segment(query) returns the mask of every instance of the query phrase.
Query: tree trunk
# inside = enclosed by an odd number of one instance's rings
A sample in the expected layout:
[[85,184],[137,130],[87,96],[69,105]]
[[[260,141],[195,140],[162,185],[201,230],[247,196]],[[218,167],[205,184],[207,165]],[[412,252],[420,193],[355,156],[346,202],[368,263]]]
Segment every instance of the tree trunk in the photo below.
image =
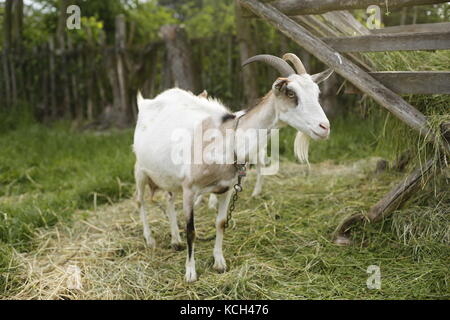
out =
[[337,100],[337,93],[339,86],[339,82],[336,74],[332,74],[327,80],[322,83],[321,94],[321,105],[326,115],[331,119],[335,118],[340,112],[341,107]]
[[23,28],[23,0],[14,0],[13,3],[12,11],[12,15],[14,18],[12,22],[11,39],[11,43],[14,48],[20,49],[21,45],[22,36]]
[[160,31],[165,42],[167,52],[168,64],[168,68],[174,81],[176,87],[197,93],[200,91],[199,84],[195,70],[190,46],[188,42],[187,35],[184,29],[178,25],[165,25],[161,27]]
[[3,47],[7,49],[11,46],[12,36],[12,26],[13,0],[6,0],[4,11],[3,26],[4,36]]
[[68,4],[68,0],[60,0],[58,23],[57,27],[56,38],[56,43],[57,52],[60,58],[59,60],[60,64],[61,76],[61,80],[59,84],[64,94],[62,106],[61,106],[64,116],[67,118],[71,117],[71,105],[70,88],[70,84],[67,67],[66,46],[66,41],[65,37],[66,33],[66,12]]
[[[250,22],[242,17],[242,9],[238,0],[235,0],[235,17],[237,33],[237,37],[239,42],[241,64],[247,59],[256,54]],[[242,76],[244,93],[245,103],[248,104],[253,104],[258,98],[257,71],[256,66],[257,65],[251,64],[242,69]]]
[[55,42],[53,38],[50,38],[48,43],[49,61],[50,86],[50,95],[51,107],[50,118],[52,119],[56,119],[58,113],[56,100],[56,80],[55,76],[56,72],[55,57]]
[[125,57],[126,35],[126,29],[125,16],[121,14],[116,17],[116,62],[116,69],[117,81],[119,93],[119,101],[115,101],[114,105],[115,107],[115,111],[118,115],[117,122],[116,124],[121,127],[125,126],[130,122],[130,118],[131,114],[129,114],[130,109],[130,105],[128,97],[127,83],[128,83],[127,79],[125,75],[126,72],[125,67]]

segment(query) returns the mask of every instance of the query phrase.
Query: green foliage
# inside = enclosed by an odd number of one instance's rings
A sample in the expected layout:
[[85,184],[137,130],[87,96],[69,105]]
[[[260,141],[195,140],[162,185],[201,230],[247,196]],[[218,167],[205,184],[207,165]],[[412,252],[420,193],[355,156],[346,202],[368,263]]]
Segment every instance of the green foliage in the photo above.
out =
[[0,134],[2,134],[12,130],[23,129],[31,125],[34,125],[36,122],[35,118],[33,114],[33,111],[29,105],[22,103],[17,106],[11,110],[0,109]]
[[234,8],[233,1],[228,0],[226,1],[204,0],[202,6],[196,6],[194,2],[189,2],[183,5],[180,12],[185,12],[185,18],[183,22],[186,26],[189,35],[193,38],[207,38],[220,35],[231,34],[235,32],[234,15]]
[[173,24],[179,22],[174,16],[174,12],[167,8],[160,6],[154,1],[149,1],[147,2],[139,2],[128,11],[128,17],[131,23],[135,24],[136,39],[135,43],[144,43],[161,40],[158,33],[161,26],[167,24]]
[[103,21],[99,21],[94,17],[81,17],[81,29],[75,29],[69,32],[68,35],[75,43],[80,43],[84,42],[93,43],[99,43],[101,38],[104,34],[103,25]]

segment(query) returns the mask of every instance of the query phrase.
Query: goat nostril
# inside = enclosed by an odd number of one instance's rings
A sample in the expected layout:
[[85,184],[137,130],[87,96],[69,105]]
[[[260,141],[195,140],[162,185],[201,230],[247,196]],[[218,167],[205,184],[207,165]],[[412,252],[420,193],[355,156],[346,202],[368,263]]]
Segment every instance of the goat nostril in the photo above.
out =
[[319,124],[320,128],[321,128],[328,131],[329,129],[329,127],[323,124]]

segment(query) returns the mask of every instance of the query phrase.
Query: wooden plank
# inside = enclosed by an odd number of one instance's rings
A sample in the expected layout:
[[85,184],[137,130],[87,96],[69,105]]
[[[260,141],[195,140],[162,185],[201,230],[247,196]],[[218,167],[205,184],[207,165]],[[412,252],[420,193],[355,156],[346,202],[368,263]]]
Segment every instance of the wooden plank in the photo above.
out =
[[378,103],[394,114],[397,117],[425,136],[429,130],[425,116],[395,93],[385,87],[362,69],[345,57],[339,54],[332,48],[315,36],[270,5],[263,4],[255,0],[240,0],[240,3],[273,25],[279,30],[324,63],[332,68],[340,75],[355,85],[360,90],[366,93]]
[[368,217],[371,222],[376,222],[387,216],[395,210],[397,209],[410,198],[424,181],[424,176],[431,172],[434,164],[434,159],[431,159],[423,166],[418,167],[403,181],[398,184],[388,193],[373,206],[370,209],[368,213]]
[[310,31],[317,36],[322,37],[339,37],[340,35],[339,33],[331,28],[318,17],[313,15],[300,15],[302,16],[298,16],[292,17],[293,20],[299,23]]
[[386,34],[375,34],[353,37],[326,38],[320,39],[337,51],[342,52],[367,52],[390,51],[417,50],[437,50],[450,49],[450,31],[444,32],[410,33]]
[[450,22],[443,22],[441,23],[415,24],[394,26],[377,29],[369,30],[373,34],[383,34],[404,33],[408,33],[417,32],[421,33],[430,32],[445,32],[450,30]]
[[[330,27],[323,21],[321,20],[319,16],[311,15],[304,15],[302,16],[298,16],[292,17],[293,20],[299,23],[312,33],[320,37],[339,37],[340,33],[344,33],[344,31],[339,29],[339,26],[333,26],[338,30],[336,31]],[[347,57],[358,65],[362,67],[366,71],[372,71],[372,64],[367,60],[362,57],[357,53],[346,53]],[[334,19],[334,15],[332,15],[329,19]],[[325,17],[322,18],[326,19]]]
[[[399,183],[381,199],[374,205],[370,209],[367,215],[368,220],[372,223],[379,221],[386,217],[403,204],[418,190],[424,180],[424,176],[428,175],[432,170],[434,163],[434,159],[431,159],[423,166],[418,167],[409,175],[404,180]],[[348,217],[341,222],[334,233],[334,242],[339,245],[349,245],[352,243],[350,237],[351,227],[356,223],[364,221],[365,217],[361,213],[357,213],[349,217]],[[442,163],[443,161],[438,161],[436,165],[438,168]]]
[[388,9],[403,7],[421,5],[425,5],[441,3],[445,3],[447,1],[437,0],[388,0],[390,1],[382,0],[301,0],[303,1],[295,0],[279,0],[272,3],[273,7],[285,14],[291,16],[307,14],[320,14],[331,11],[341,10],[364,9],[371,5],[378,5],[383,11],[387,5]]
[[[400,71],[393,71],[391,72],[370,72],[369,74],[388,88],[398,94],[450,94],[450,72],[446,71],[424,71],[420,72]],[[359,93],[361,92],[352,86],[346,88],[345,93]]]
[[344,10],[342,11],[336,11],[328,12],[322,15],[326,21],[332,24],[332,25],[346,36],[352,36],[367,35],[371,32],[355,18],[350,12]]

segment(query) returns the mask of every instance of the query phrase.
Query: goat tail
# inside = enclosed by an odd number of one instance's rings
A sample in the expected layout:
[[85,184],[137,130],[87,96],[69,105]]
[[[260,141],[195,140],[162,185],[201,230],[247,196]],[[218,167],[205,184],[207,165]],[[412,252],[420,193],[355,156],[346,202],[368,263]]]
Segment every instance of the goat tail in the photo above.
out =
[[309,147],[309,141],[310,139],[308,135],[299,131],[298,131],[295,138],[294,145],[294,153],[300,162],[305,163],[309,165],[308,155]]
[[137,102],[138,110],[140,111],[142,103],[143,103],[145,99],[144,99],[140,90],[138,90],[137,97]]

